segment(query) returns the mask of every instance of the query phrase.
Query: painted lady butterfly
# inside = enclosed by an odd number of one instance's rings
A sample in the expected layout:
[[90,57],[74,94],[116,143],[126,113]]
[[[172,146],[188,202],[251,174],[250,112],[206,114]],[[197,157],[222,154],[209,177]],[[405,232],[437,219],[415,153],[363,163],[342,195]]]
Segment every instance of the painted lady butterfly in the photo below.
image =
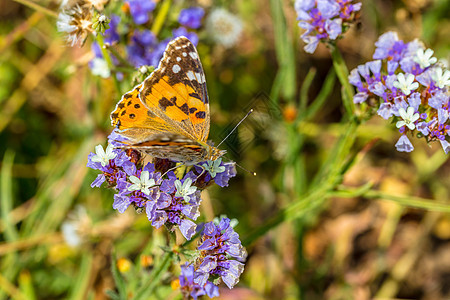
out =
[[125,147],[143,151],[155,157],[181,162],[187,165],[192,165],[207,160],[215,160],[225,154],[226,150],[220,150],[207,143],[210,125],[210,116],[208,96],[204,72],[195,46],[185,37],[178,37],[169,43],[158,67],[144,82],[136,86],[129,92],[122,96],[111,116],[112,125],[116,127],[119,134],[127,139]]

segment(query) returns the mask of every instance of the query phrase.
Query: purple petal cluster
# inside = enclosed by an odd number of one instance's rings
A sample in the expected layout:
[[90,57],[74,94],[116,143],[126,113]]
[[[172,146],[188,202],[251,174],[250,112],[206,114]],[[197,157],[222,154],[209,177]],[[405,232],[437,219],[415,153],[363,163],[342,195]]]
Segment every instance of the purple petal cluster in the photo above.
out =
[[239,237],[230,224],[230,219],[225,217],[221,219],[218,225],[211,222],[205,224],[200,243],[198,247],[200,254],[195,263],[194,282],[202,286],[206,284],[210,278],[217,279],[221,279],[229,288],[233,288],[237,284],[244,269],[244,262],[247,256],[247,252],[240,242]]
[[137,68],[144,65],[148,65],[157,66],[162,56],[160,49],[166,47],[167,44],[161,45],[154,34],[150,30],[144,29],[146,30],[135,30],[132,35],[130,39],[129,43],[127,47],[127,52],[129,60],[133,65]]
[[104,42],[109,44],[111,45],[119,41],[120,37],[117,29],[121,19],[120,17],[116,15],[112,15],[109,24],[109,28],[105,30],[104,34]]
[[182,36],[189,38],[194,45],[198,45],[198,37],[196,33],[192,32],[188,32],[186,28],[180,26],[180,28],[173,30],[173,37],[159,41],[153,33],[149,30],[136,30],[133,34],[127,47],[127,52],[129,60],[136,68],[145,65],[157,67],[170,40],[177,37]]
[[224,162],[220,160],[219,170],[223,171],[213,173],[208,167],[208,162],[199,164],[199,166],[195,166],[195,174],[199,175],[198,183],[205,187],[215,183],[221,187],[227,187],[229,180],[237,175],[235,164],[234,162]]
[[350,24],[354,22],[356,17],[356,12],[361,9],[361,3],[353,3],[353,0],[296,0],[295,5],[295,9],[297,13],[300,27],[306,30],[301,37],[306,44],[304,48],[307,53],[314,53],[318,45],[319,41],[324,42],[328,42],[333,41],[341,37]]
[[213,282],[208,281],[203,285],[194,282],[194,266],[187,263],[183,264],[185,265],[181,265],[181,273],[179,277],[180,287],[181,290],[186,299],[190,297],[196,299],[201,296],[206,295],[210,298],[217,297],[219,296],[219,290],[217,286],[212,283]]
[[433,51],[425,48],[423,44],[417,40],[407,43],[400,40],[395,32],[387,32],[379,37],[378,41],[375,43],[376,49],[373,56],[374,60],[359,66],[350,72],[349,82],[357,88],[357,93],[353,99],[356,104],[366,102],[377,109],[378,115],[387,120],[393,118],[399,131],[402,135],[395,146],[398,151],[405,152],[410,152],[415,149],[407,136],[407,132],[425,138],[427,142],[440,141],[445,153],[449,153],[450,111],[449,98],[450,72],[436,63],[437,59],[432,57]]
[[149,20],[149,13],[153,11],[156,5],[156,3],[152,0],[126,0],[126,4],[127,3],[129,7],[130,13],[135,23],[139,25],[142,24],[147,23]]
[[205,13],[203,8],[199,7],[192,7],[185,9],[181,10],[178,20],[181,25],[194,29],[197,29],[201,27],[201,21]]

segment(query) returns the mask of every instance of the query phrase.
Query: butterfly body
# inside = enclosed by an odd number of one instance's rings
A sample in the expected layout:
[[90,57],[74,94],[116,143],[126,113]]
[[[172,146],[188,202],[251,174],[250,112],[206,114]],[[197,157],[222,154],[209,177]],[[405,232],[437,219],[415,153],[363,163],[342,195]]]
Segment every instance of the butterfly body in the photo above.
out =
[[116,127],[118,133],[127,139],[124,147],[138,149],[158,158],[165,158],[191,165],[207,160],[215,160],[225,154],[225,150],[220,150],[207,143],[210,124],[209,103],[204,72],[197,52],[193,44],[186,37],[179,37],[168,44],[163,57],[157,69],[140,84],[124,95],[111,114],[112,125]]

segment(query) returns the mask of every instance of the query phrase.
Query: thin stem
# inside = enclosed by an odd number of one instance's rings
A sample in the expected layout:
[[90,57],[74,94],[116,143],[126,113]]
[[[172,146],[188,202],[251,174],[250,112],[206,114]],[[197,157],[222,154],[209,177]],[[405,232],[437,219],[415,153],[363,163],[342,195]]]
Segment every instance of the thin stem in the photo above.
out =
[[355,197],[355,195],[366,198],[384,200],[392,201],[404,206],[422,209],[441,212],[448,213],[450,212],[450,205],[445,203],[433,201],[430,199],[405,195],[395,195],[375,190],[369,190],[359,193],[358,189],[342,189],[330,193],[329,196],[342,197]]
[[331,51],[333,63],[337,76],[342,86],[342,95],[343,103],[349,117],[353,116],[355,111],[355,107],[353,101],[353,96],[354,94],[353,89],[348,80],[349,72],[341,54],[338,48],[334,46]]
[[108,46],[107,49],[109,51],[123,64],[128,68],[135,70],[135,67],[129,63],[126,59],[119,54],[117,50],[113,47]]
[[24,5],[35,10],[43,13],[49,16],[56,18],[58,18],[58,14],[55,12],[44,7],[40,6],[40,5],[28,0],[14,0],[14,1]]
[[[103,36],[101,33],[97,33],[95,37],[100,47],[102,54],[104,58],[107,63],[108,67],[111,71],[114,69],[114,65],[111,58],[110,53],[106,49]],[[121,91],[119,82],[115,74],[110,74],[113,78],[116,89],[119,95],[121,94]]]

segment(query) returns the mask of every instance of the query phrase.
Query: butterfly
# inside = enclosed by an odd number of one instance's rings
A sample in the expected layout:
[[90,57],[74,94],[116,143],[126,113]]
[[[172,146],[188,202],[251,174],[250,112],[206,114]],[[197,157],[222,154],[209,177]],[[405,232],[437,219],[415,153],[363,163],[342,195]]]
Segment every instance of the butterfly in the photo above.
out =
[[197,50],[190,40],[183,36],[175,39],[168,44],[166,49],[157,69],[141,83],[122,96],[115,109],[111,114],[111,123],[116,129],[117,133],[127,139],[123,147],[140,150],[154,157],[180,162],[190,166],[208,160],[213,161],[224,155],[227,151],[218,149],[207,142],[210,126],[210,111],[205,76]]

